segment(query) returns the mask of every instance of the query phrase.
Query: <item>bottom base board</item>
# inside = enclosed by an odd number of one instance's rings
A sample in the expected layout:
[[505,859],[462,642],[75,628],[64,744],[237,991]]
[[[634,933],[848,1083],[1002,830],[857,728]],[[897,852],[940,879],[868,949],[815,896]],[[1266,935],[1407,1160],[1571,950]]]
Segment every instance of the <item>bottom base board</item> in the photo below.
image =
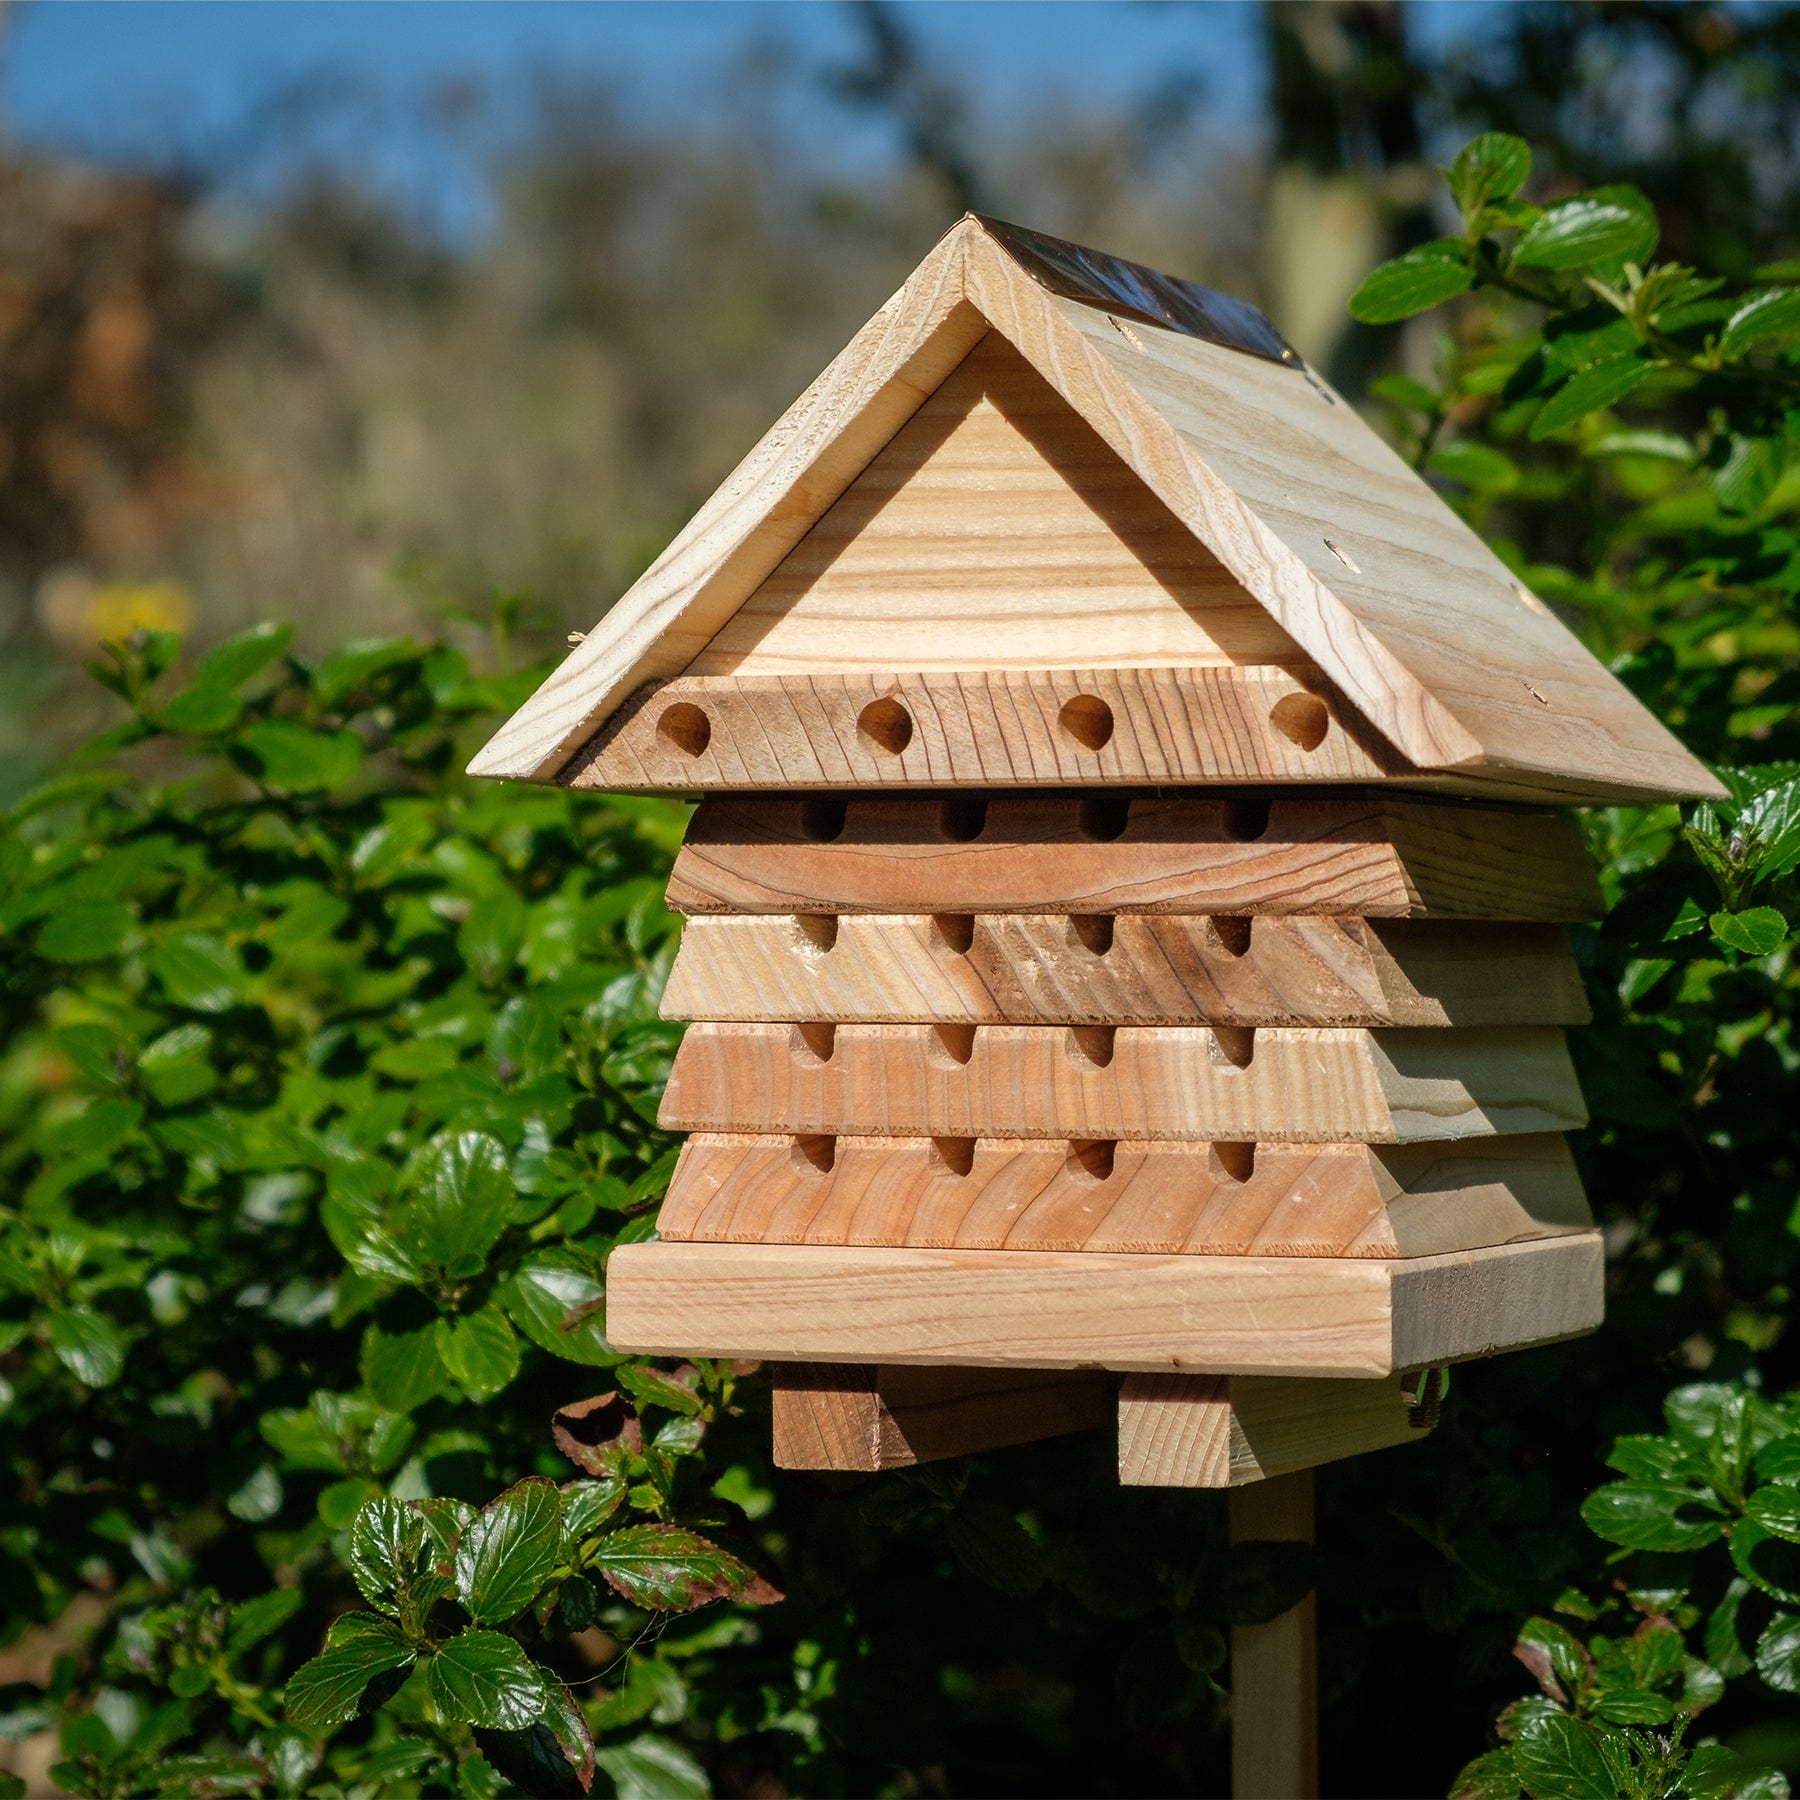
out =
[[608,1337],[617,1350],[645,1354],[804,1361],[1374,1378],[1583,1334],[1599,1326],[1603,1309],[1603,1254],[1597,1230],[1512,1245],[1409,1259],[1242,1257],[756,1245],[654,1241],[618,1248],[608,1266]]

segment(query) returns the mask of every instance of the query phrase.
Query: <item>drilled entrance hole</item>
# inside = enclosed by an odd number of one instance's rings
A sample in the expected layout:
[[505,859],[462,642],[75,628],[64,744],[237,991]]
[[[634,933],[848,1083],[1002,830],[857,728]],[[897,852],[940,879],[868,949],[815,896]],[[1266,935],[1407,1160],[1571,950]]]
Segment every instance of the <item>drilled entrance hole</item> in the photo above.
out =
[[826,795],[812,797],[802,801],[800,809],[800,827],[802,836],[811,841],[828,842],[836,840],[844,832],[847,810],[846,801],[840,797]]
[[1253,920],[1247,916],[1214,916],[1207,921],[1208,930],[1219,948],[1226,954],[1234,958],[1240,958],[1248,953],[1252,943]]
[[1111,707],[1096,696],[1078,695],[1065,702],[1059,712],[1059,724],[1063,732],[1088,751],[1099,752],[1110,740],[1114,731],[1114,719]]
[[829,1173],[835,1165],[836,1136],[822,1134],[795,1135],[791,1145],[790,1160],[794,1168],[801,1173]]
[[1073,1177],[1103,1182],[1110,1179],[1114,1168],[1117,1144],[1115,1140],[1071,1140],[1066,1167],[1068,1173]]
[[974,915],[962,913],[934,914],[932,920],[934,936],[943,949],[957,955],[967,954],[972,945],[974,930]]
[[1270,801],[1266,798],[1248,797],[1232,797],[1223,802],[1222,827],[1225,838],[1235,841],[1249,842],[1259,840],[1268,829],[1270,814]]
[[1254,1173],[1256,1154],[1255,1142],[1215,1142],[1211,1147],[1211,1160],[1215,1174],[1235,1182],[1248,1181]]
[[858,717],[858,733],[868,747],[882,753],[896,756],[904,752],[912,738],[914,729],[912,717],[904,705],[890,696],[872,702],[863,708]]
[[1079,1067],[1098,1070],[1108,1067],[1114,1059],[1116,1028],[1109,1025],[1071,1026],[1065,1046],[1069,1059]]
[[1255,1027],[1220,1025],[1212,1028],[1211,1058],[1215,1063],[1241,1069],[1249,1067],[1255,1054]]
[[834,1054],[836,1026],[831,1022],[809,1021],[795,1024],[790,1031],[789,1047],[796,1061],[806,1064],[818,1065],[829,1062]]
[[932,1056],[941,1064],[946,1062],[956,1066],[966,1066],[972,1059],[977,1027],[969,1024],[953,1023],[939,1023],[932,1027]]
[[988,801],[982,796],[956,796],[943,801],[939,810],[939,831],[945,839],[955,842],[970,842],[980,837],[987,823]]
[[835,946],[839,933],[839,918],[832,914],[799,914],[795,919],[796,926],[805,943],[820,952],[830,952]]
[[1123,835],[1129,825],[1131,801],[1127,798],[1095,794],[1080,800],[1078,812],[1078,826],[1083,836],[1091,840],[1105,842],[1115,841]]
[[682,755],[693,758],[705,753],[710,741],[711,727],[707,714],[698,706],[687,702],[679,702],[667,708],[660,716],[657,727],[658,735]]
[[1324,701],[1314,694],[1296,692],[1283,697],[1270,711],[1269,721],[1273,729],[1303,752],[1312,752],[1322,744],[1328,732],[1331,720],[1330,710]]
[[1104,956],[1112,949],[1115,933],[1115,920],[1111,914],[1071,915],[1070,925],[1073,936],[1085,949],[1096,955]]
[[933,1137],[931,1141],[930,1162],[935,1172],[964,1177],[971,1173],[976,1149],[976,1139],[968,1137]]

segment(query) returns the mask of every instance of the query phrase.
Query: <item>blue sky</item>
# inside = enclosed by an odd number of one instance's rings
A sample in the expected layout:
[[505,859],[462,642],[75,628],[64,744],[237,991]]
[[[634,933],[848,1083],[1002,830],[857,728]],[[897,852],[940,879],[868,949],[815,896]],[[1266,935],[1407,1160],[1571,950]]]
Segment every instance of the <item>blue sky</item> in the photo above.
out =
[[[360,97],[363,137],[336,147],[367,162],[368,174],[454,222],[475,201],[454,191],[466,177],[422,118],[430,95],[450,79],[477,74],[495,94],[520,93],[534,68],[612,77],[647,114],[704,125],[723,77],[759,42],[787,45],[801,77],[853,56],[856,28],[833,0],[617,0],[610,4],[531,0],[29,0],[15,11],[0,77],[0,106],[19,140],[126,159],[228,161],[268,99],[311,77],[348,79]],[[998,117],[1051,91],[1101,103],[1147,89],[1179,71],[1198,71],[1220,122],[1249,129],[1259,114],[1263,77],[1257,10],[1248,0],[1065,0],[1060,4],[906,0],[901,9],[935,60],[965,79]],[[813,84],[799,123],[851,162],[892,153],[883,127],[834,104]],[[1438,41],[1481,29],[1496,0],[1414,6],[1414,30]]]

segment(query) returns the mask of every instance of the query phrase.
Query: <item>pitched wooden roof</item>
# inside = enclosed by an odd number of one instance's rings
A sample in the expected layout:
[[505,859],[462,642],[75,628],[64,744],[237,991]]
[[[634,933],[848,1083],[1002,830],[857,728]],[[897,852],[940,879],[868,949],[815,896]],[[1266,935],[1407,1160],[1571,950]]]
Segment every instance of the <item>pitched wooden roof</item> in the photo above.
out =
[[1717,794],[1714,779],[1341,398],[1309,371],[1253,308],[1164,276],[971,215],[951,229],[903,286],[747,457],[654,564],[469,766],[475,774],[550,781],[644,685],[682,675],[983,339],[1001,339],[1068,406],[1331,685],[1389,757],[1396,777],[1447,778],[1458,788],[1608,801]]

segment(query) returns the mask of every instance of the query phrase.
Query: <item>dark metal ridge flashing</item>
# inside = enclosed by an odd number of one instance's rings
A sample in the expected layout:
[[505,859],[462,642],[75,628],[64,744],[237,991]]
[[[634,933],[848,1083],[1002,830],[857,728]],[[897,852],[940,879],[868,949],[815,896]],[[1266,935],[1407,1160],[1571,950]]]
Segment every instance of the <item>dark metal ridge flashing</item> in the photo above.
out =
[[984,215],[966,215],[980,225],[1028,275],[1054,294],[1234,350],[1303,370],[1304,362],[1259,309],[1240,299],[1095,250]]

